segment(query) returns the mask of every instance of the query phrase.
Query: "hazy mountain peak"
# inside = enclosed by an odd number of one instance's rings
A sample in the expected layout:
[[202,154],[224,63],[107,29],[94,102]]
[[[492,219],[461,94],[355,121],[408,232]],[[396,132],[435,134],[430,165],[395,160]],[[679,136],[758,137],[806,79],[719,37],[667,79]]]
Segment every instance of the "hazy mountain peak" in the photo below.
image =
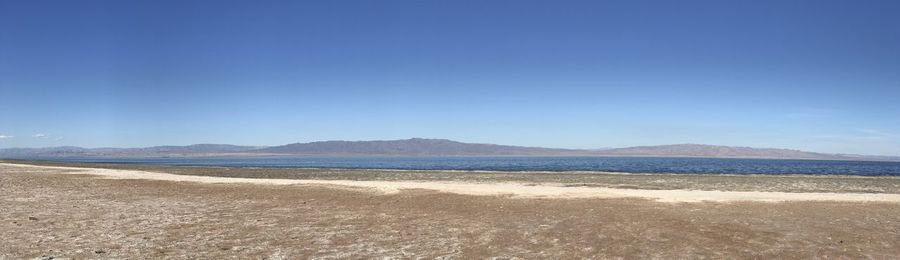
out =
[[601,151],[601,153],[611,155],[646,156],[680,156],[703,157],[736,157],[759,158],[807,159],[847,159],[845,156],[801,151],[800,150],[769,148],[759,148],[697,144],[673,144],[671,145],[647,146],[641,146],[613,149]]
[[409,138],[411,139],[393,140],[359,141],[333,141],[298,143],[261,149],[256,151],[262,153],[289,154],[314,155],[403,155],[412,156],[431,155],[435,156],[486,155],[555,155],[570,154],[574,150],[493,145],[489,144],[465,143],[444,139]]
[[651,146],[639,146],[623,148],[591,149],[561,149],[461,142],[445,139],[419,138],[396,140],[350,141],[337,140],[298,143],[269,147],[242,146],[225,144],[198,144],[183,146],[160,146],[141,148],[96,148],[90,149],[78,147],[16,148],[0,149],[0,157],[9,158],[43,156],[98,156],[131,157],[187,156],[232,155],[240,154],[245,156],[278,154],[283,155],[350,156],[365,155],[398,156],[505,156],[509,155],[530,156],[641,156],[706,157],[800,159],[841,160],[900,160],[898,157],[850,155],[841,155],[818,153],[789,149],[740,147],[688,143]]

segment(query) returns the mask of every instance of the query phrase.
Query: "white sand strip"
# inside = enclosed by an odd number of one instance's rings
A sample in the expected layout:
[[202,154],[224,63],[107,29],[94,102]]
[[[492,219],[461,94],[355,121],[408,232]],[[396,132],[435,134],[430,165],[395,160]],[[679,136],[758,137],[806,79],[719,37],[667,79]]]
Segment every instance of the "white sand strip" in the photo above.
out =
[[529,198],[643,198],[656,200],[662,202],[701,202],[705,201],[720,202],[749,201],[777,202],[788,201],[832,201],[855,202],[889,202],[900,203],[900,194],[848,193],[803,193],[769,192],[715,191],[685,190],[649,190],[588,187],[564,187],[560,185],[527,185],[519,183],[487,183],[441,182],[391,181],[310,180],[237,178],[181,175],[131,170],[123,170],[90,168],[39,166],[20,164],[0,163],[4,167],[30,168],[29,170],[47,169],[68,170],[64,172],[56,172],[62,174],[89,174],[111,179],[133,179],[211,183],[236,183],[282,185],[333,185],[373,189],[383,193],[395,193],[407,189],[423,189],[467,195],[509,195],[514,197]]

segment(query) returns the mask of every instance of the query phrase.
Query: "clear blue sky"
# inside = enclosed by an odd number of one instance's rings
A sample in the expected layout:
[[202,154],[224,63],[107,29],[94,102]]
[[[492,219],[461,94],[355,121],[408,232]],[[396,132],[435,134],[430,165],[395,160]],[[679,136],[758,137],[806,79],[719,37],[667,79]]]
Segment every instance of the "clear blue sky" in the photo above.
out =
[[419,1],[127,1],[1,0],[0,5],[0,147],[38,147],[66,145],[131,147],[170,144],[219,143],[270,145],[321,140],[362,140],[419,137],[519,145],[582,148],[688,143],[794,148],[812,151],[900,155],[900,1],[775,0],[771,1]]

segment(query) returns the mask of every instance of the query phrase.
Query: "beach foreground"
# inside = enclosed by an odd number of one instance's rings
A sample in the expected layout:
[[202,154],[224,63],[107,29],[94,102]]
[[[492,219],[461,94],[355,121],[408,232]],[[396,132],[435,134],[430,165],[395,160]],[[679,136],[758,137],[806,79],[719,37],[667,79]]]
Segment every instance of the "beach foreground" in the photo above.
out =
[[[781,182],[784,189],[771,191],[771,184],[755,190],[748,184],[717,192],[699,184],[693,189],[648,189],[649,180],[631,180],[625,186],[620,178],[645,178],[611,175],[609,182],[568,183],[472,181],[462,177],[466,181],[402,180],[342,180],[328,177],[316,179],[251,179],[211,176],[209,169],[162,168],[139,171],[133,169],[64,168],[0,163],[0,231],[6,243],[0,244],[0,258],[62,257],[89,258],[155,257],[172,258],[231,256],[262,258],[356,258],[386,257],[405,258],[463,258],[494,257],[517,258],[597,258],[626,257],[695,258],[701,256],[721,258],[808,258],[820,256],[863,258],[891,258],[900,255],[900,209],[895,178],[846,178],[837,193],[821,192],[827,181],[813,177],[763,180]],[[716,183],[719,176],[698,183]]]

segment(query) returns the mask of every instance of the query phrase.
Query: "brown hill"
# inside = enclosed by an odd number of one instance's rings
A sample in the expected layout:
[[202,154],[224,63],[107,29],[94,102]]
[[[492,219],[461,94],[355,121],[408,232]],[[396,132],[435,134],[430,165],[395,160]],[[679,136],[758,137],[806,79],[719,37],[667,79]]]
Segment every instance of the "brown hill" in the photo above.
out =
[[305,143],[298,143],[272,147],[257,150],[253,152],[264,153],[306,155],[393,155],[416,156],[478,156],[501,155],[553,155],[557,156],[568,155],[585,155],[586,151],[578,150],[513,146],[490,144],[466,143],[442,139],[431,139],[413,138],[402,140],[372,141],[328,141]]
[[804,151],[787,149],[765,148],[737,147],[694,144],[678,144],[674,145],[645,146],[611,149],[597,152],[602,155],[629,156],[678,156],[695,157],[759,158],[790,159],[810,159],[833,160],[850,159],[852,158],[839,155],[809,152]]

